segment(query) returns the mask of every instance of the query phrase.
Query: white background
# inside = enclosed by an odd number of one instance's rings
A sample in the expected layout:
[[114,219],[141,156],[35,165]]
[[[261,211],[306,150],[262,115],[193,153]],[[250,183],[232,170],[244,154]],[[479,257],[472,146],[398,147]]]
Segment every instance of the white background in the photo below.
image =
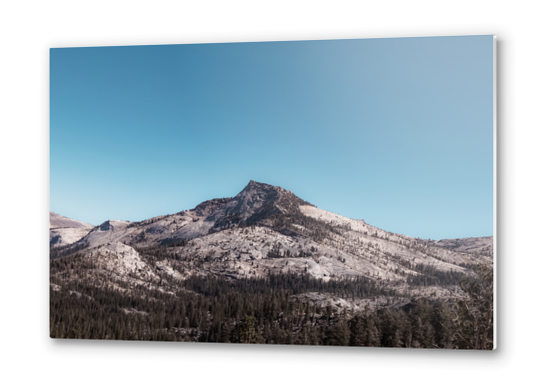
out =
[[[2,2],[0,6],[0,119],[1,209],[0,231],[2,244],[0,279],[2,300],[0,316],[1,343],[0,376],[4,382],[126,382],[147,383],[164,381],[289,382],[358,382],[367,380],[409,382],[509,382],[513,380],[532,382],[540,379],[539,350],[541,328],[539,299],[542,257],[538,243],[541,208],[540,199],[541,127],[539,115],[541,80],[540,8],[536,1],[357,1],[152,1],[36,1]],[[334,348],[245,346],[50,340],[48,336],[48,225],[49,182],[48,155],[48,51],[49,47],[318,39],[425,36],[426,35],[494,34],[498,36],[499,88],[498,208],[499,220],[499,346],[495,352],[434,351]]]

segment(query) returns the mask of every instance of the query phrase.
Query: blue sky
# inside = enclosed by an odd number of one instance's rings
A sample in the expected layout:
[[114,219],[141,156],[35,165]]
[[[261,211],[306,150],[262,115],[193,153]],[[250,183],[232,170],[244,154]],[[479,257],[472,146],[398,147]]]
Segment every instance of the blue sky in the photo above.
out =
[[50,50],[50,209],[56,213],[96,225],[108,219],[139,220],[189,209],[209,198],[235,196],[251,179],[287,188],[322,209],[365,221],[382,229],[417,237],[434,239],[493,235],[493,36],[487,36],[244,43],[83,48],[56,48]]

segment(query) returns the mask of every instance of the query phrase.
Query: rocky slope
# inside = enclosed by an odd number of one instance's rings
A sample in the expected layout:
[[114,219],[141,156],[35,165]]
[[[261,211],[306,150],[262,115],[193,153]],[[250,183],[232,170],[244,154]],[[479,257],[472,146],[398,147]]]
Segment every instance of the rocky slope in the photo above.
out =
[[50,211],[50,246],[56,247],[71,244],[76,242],[89,233],[93,226],[89,224],[65,217]]
[[487,236],[485,237],[477,237],[453,239],[445,239],[437,241],[427,241],[432,245],[456,251],[463,252],[472,253],[490,257],[493,255],[493,236]]

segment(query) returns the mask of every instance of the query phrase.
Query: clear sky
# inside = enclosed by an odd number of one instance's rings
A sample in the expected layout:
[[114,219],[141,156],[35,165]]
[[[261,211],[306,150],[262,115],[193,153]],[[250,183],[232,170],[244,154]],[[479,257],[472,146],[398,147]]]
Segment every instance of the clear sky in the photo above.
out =
[[56,213],[96,225],[110,218],[135,221],[192,208],[206,199],[237,195],[251,179],[285,188],[322,209],[365,221],[382,229],[411,236],[434,239],[493,235],[493,36],[487,36],[446,37],[145,46],[50,49],[50,209]]

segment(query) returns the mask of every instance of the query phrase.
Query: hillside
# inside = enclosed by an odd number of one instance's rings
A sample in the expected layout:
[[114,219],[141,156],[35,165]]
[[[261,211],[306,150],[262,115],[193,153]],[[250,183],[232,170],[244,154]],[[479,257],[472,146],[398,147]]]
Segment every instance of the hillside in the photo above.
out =
[[456,251],[469,253],[478,254],[483,256],[492,257],[493,253],[493,236],[486,236],[484,237],[476,237],[453,239],[444,239],[437,241],[429,241],[429,244],[440,247]]
[[92,225],[72,219],[60,215],[50,211],[50,246],[58,247],[59,246],[68,245],[76,242],[86,235],[93,227]]

